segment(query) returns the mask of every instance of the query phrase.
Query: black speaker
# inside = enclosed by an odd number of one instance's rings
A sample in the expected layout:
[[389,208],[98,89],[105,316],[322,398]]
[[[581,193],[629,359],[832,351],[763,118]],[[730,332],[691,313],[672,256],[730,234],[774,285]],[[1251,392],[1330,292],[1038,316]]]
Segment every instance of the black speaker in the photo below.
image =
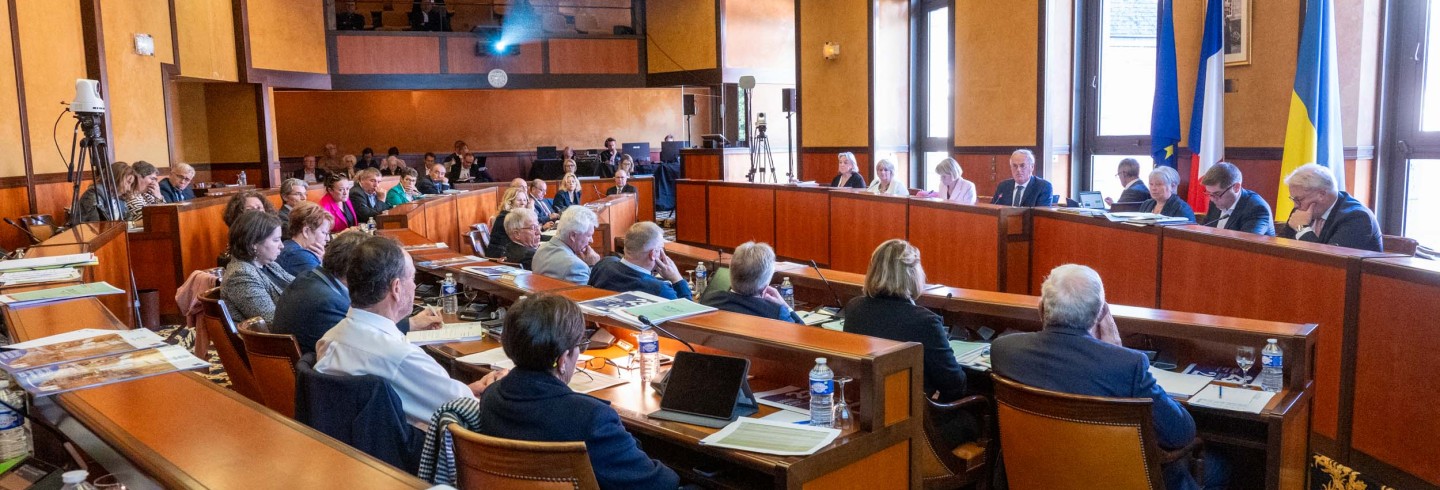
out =
[[695,94],[683,94],[683,115],[688,116],[692,116],[696,115],[695,98]]
[[782,88],[782,112],[788,112],[786,113],[796,112],[796,90],[793,88]]

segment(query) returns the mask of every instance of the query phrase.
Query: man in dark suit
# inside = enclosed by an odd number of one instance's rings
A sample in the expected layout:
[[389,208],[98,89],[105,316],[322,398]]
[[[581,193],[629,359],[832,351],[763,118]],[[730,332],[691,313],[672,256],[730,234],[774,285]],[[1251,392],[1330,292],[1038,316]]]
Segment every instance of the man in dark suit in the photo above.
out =
[[296,170],[293,174],[293,178],[299,179],[308,184],[324,182],[329,173],[325,168],[318,168],[317,157],[313,155],[305,155],[302,160],[302,168]]
[[1300,166],[1285,179],[1294,208],[1285,226],[1278,233],[1279,237],[1340,246],[1383,253],[1383,241],[1378,223],[1373,213],[1345,192],[1338,190],[1329,168],[1313,163]]
[[[341,233],[327,244],[321,267],[309,270],[297,276],[280,296],[276,304],[275,319],[271,326],[273,332],[294,335],[302,353],[314,353],[316,344],[323,335],[345,317],[350,306],[349,290],[344,279],[350,265],[354,248],[368,236],[361,233]],[[402,334],[408,332],[412,323],[425,329],[439,327],[441,318],[437,313],[429,309],[424,309],[412,317],[401,321],[397,325]]]
[[1110,206],[1110,212],[1128,212],[1139,211],[1140,204],[1151,198],[1149,190],[1144,181],[1139,176],[1139,162],[1133,158],[1125,158],[1119,162],[1116,175],[1121,181],[1123,189],[1118,202],[1110,198],[1105,198],[1106,204]]
[[477,182],[494,182],[493,177],[489,174],[487,169],[481,165],[477,165],[477,158],[474,154],[467,152],[460,156],[460,162],[452,166],[447,174],[448,180],[452,183]]
[[453,145],[454,151],[452,154],[446,156],[442,161],[448,167],[456,165],[460,163],[463,155],[470,153],[467,143],[462,140],[456,140]]
[[436,8],[436,0],[421,0],[417,9],[413,10],[409,13],[409,19],[412,31],[424,31],[449,32],[451,28],[448,14],[444,8]]
[[390,205],[380,193],[379,186],[380,175],[379,171],[373,168],[366,168],[356,173],[358,185],[351,189],[349,199],[357,217],[357,222],[362,224],[390,209]]
[[[1196,437],[1195,423],[1188,412],[1168,396],[1148,370],[1149,363],[1145,354],[1122,346],[1119,334],[1104,298],[1104,288],[1098,273],[1085,266],[1066,264],[1053,269],[1042,286],[1040,309],[1043,328],[1040,332],[1013,334],[1000,337],[992,345],[992,364],[995,373],[1023,384],[1048,390],[1081,395],[1124,398],[1148,398],[1152,400],[1153,423],[1159,446],[1168,449],[1184,447]],[[1166,489],[1185,490],[1199,488],[1183,460],[1163,466]],[[1212,470],[1207,458],[1206,485],[1224,485],[1225,474],[1220,463]]]
[[554,210],[554,205],[552,199],[545,197],[548,193],[548,184],[543,179],[534,179],[529,186],[529,193],[533,202],[537,218],[541,222],[545,229],[553,228],[555,223],[559,218],[559,213]]
[[1004,181],[999,184],[992,198],[992,204],[1027,207],[1048,206],[1052,204],[1053,194],[1051,183],[1033,175],[1035,161],[1032,151],[1025,149],[1019,149],[1012,153],[1010,160],[1010,166],[1013,178]]
[[1201,183],[1205,188],[1210,204],[1202,222],[1206,226],[1270,236],[1274,236],[1273,213],[1268,204],[1255,192],[1242,188],[1242,174],[1234,165],[1227,162],[1219,162],[1212,166],[1201,178]]
[[365,30],[365,17],[357,12],[356,2],[353,0],[349,0],[342,3],[341,10],[336,13],[336,30]]
[[[668,299],[692,299],[692,293],[688,284],[681,275],[673,261],[665,253],[663,231],[654,222],[640,222],[633,225],[625,235],[625,252],[623,258],[607,257],[594,265],[587,285],[619,292],[641,291]],[[655,278],[650,272],[658,269],[663,280]]]
[[172,203],[193,200],[195,197],[192,185],[195,174],[195,170],[191,165],[183,163],[177,163],[171,166],[171,176],[158,182],[159,188],[167,203]]
[[628,180],[628,173],[622,170],[615,173],[613,178],[615,185],[606,189],[605,194],[607,196],[624,193],[633,194],[639,193],[634,186],[627,184]]
[[419,176],[416,185],[416,189],[422,193],[427,194],[441,194],[445,191],[451,189],[451,187],[445,174],[445,166],[440,163],[430,163],[426,168],[426,173]]
[[602,163],[609,169],[614,170],[619,161],[621,153],[616,139],[608,136],[604,142],[605,149],[600,152],[599,156]]

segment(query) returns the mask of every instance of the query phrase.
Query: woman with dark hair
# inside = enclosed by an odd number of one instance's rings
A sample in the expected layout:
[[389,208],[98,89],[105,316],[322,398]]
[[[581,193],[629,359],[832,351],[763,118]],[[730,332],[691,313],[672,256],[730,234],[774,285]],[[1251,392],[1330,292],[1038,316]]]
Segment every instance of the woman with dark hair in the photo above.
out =
[[[160,193],[158,171],[154,165],[144,161],[138,161],[131,166],[131,175],[126,177],[127,180],[133,180],[132,187],[128,195],[120,194],[126,201],[128,209],[127,220],[132,221],[138,221],[143,217],[142,208],[149,205],[165,202],[164,196]],[[122,181],[117,177],[117,186]]]
[[356,212],[349,200],[350,192],[354,185],[349,176],[339,173],[333,173],[325,179],[326,194],[320,199],[319,205],[335,218],[331,229],[335,234],[348,228],[359,224]]
[[355,168],[356,171],[366,168],[374,168],[379,169],[380,164],[379,160],[375,158],[375,154],[373,148],[367,147],[363,149],[361,154],[357,161]]
[[230,227],[229,246],[232,258],[226,266],[221,285],[220,296],[225,300],[232,317],[238,321],[255,317],[262,317],[268,322],[273,322],[276,302],[280,295],[294,278],[276,262],[283,249],[280,235],[282,223],[279,217],[269,212],[246,211],[238,217]]
[[231,196],[222,215],[222,220],[228,227],[233,225],[234,221],[245,211],[256,210],[271,214],[275,212],[274,204],[257,190],[243,190]]
[[413,201],[423,195],[417,188],[418,172],[410,168],[402,167],[399,171],[400,178],[398,183],[387,191],[385,200],[391,207],[407,203]]
[[679,486],[679,479],[674,471],[644,453],[633,436],[627,432],[617,412],[605,401],[570,390],[568,383],[576,373],[577,360],[588,345],[584,330],[584,318],[578,305],[569,299],[548,293],[540,293],[522,299],[509,308],[504,323],[505,335],[501,336],[502,349],[516,366],[484,391],[478,416],[480,432],[488,436],[527,441],[550,442],[578,441],[583,443],[600,488],[651,489],[673,490]]

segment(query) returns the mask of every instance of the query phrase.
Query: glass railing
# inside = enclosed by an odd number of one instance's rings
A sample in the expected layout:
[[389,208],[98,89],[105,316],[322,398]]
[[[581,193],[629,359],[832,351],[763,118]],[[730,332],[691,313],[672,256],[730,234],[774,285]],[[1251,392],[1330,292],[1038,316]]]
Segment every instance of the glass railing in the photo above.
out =
[[516,0],[451,0],[425,4],[403,0],[371,1],[336,1],[328,14],[327,28],[332,30],[466,32],[493,30],[524,30],[543,33],[548,37],[595,35],[620,35],[635,34],[638,29],[632,0],[569,0],[548,2]]

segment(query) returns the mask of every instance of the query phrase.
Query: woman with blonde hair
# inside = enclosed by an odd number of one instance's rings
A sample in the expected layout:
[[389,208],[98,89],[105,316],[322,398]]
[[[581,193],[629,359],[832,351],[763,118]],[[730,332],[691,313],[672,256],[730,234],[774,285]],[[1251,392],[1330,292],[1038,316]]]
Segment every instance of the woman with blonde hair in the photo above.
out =
[[572,171],[564,175],[560,182],[555,196],[553,200],[553,208],[556,214],[562,213],[569,206],[581,204],[582,196],[581,186],[577,177]]
[[489,244],[485,250],[485,256],[493,258],[504,257],[511,241],[504,226],[505,219],[513,209],[530,209],[532,205],[528,193],[524,188],[511,187],[506,189],[501,201],[501,211],[492,221],[490,229],[491,235]]
[[[915,342],[923,345],[923,387],[925,395],[945,404],[961,398],[967,393],[967,379],[949,344],[947,331],[940,316],[916,303],[925,290],[925,274],[918,249],[904,240],[892,239],[881,244],[873,253],[867,271],[862,295],[851,300],[843,309],[844,331],[902,342]],[[977,426],[973,418],[966,417],[942,422],[941,436],[954,447],[975,437]]]
[[957,203],[971,205],[975,204],[977,200],[974,183],[963,178],[963,170],[953,158],[945,158],[936,165],[935,170],[940,177],[941,187],[935,191],[923,192],[919,195],[923,197],[934,197]]
[[889,159],[880,159],[875,166],[875,179],[868,188],[868,192],[882,194],[901,196],[909,196],[908,187],[899,181],[894,180],[895,166]]
[[863,177],[858,173],[858,166],[853,152],[842,152],[837,155],[838,161],[838,173],[836,177],[832,179],[830,187],[840,187],[861,189],[865,189],[866,185]]

